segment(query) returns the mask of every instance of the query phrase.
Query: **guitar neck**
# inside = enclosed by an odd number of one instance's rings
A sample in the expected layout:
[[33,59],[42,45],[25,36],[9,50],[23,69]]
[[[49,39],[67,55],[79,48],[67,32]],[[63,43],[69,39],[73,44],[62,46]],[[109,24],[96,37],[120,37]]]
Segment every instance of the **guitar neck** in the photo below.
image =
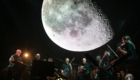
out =
[[70,63],[71,65],[72,61],[76,58],[73,58],[70,62],[69,64],[68,62],[68,66],[64,69],[63,74],[69,66]]
[[71,60],[70,63],[71,64],[73,60]]
[[68,66],[64,69],[63,74],[69,66],[69,62],[68,65]]

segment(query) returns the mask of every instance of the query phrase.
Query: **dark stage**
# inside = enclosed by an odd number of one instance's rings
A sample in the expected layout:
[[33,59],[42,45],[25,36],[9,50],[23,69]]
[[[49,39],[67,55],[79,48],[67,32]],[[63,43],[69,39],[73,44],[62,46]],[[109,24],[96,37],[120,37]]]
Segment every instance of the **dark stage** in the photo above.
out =
[[[70,51],[62,48],[52,41],[49,36],[45,32],[42,20],[42,13],[41,15],[43,0],[1,0],[0,3],[0,11],[1,9],[0,16],[1,14],[0,21],[0,38],[1,45],[0,52],[0,80],[6,80],[6,76],[8,71],[7,67],[9,64],[9,59],[11,55],[15,54],[17,49],[19,49],[22,51],[21,56],[23,63],[30,65],[32,61],[35,57],[35,54],[39,53],[40,55],[40,60],[42,60],[52,58],[58,68],[59,72],[63,63],[65,62],[65,58],[69,58],[70,62],[74,57],[76,59],[71,63],[73,67],[72,71],[74,79],[75,80],[77,80],[77,73],[79,64],[82,63],[82,58],[85,58],[85,54],[89,53],[94,60],[95,60],[98,55],[100,55],[102,59],[104,52],[108,49],[107,44],[116,52],[118,43],[122,42],[122,38],[125,34],[126,35],[130,36],[131,40],[134,44],[136,49],[136,53],[139,59],[140,59],[140,25],[139,27],[140,19],[139,8],[140,6],[136,0],[91,0],[91,2],[96,3],[96,4],[102,11],[109,21],[109,23],[114,33],[114,35],[112,39],[108,42],[99,47],[98,48],[87,51],[75,52],[77,51]],[[130,72],[132,72],[134,76],[134,80],[139,80],[140,72],[140,68],[139,61],[135,62],[137,63],[133,62],[129,65],[136,65],[134,66],[130,66],[128,67],[134,67],[130,69]],[[116,75],[117,77],[117,74],[113,74],[115,75],[110,77],[105,76],[106,74],[103,70],[101,77],[102,75],[103,80],[117,80]],[[90,67],[90,73],[89,78],[92,74],[91,73],[95,68],[91,63],[91,62],[88,58],[87,61],[89,63]],[[116,58],[115,54],[112,53],[115,57]],[[28,77],[24,80],[29,79]],[[71,0],[74,1],[76,0]]]

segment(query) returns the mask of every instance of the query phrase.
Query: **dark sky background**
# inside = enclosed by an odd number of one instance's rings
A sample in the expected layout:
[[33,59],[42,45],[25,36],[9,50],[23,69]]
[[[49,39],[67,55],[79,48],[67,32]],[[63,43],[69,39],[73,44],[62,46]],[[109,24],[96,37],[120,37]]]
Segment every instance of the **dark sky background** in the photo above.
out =
[[[89,53],[94,59],[98,54],[102,56],[107,48],[106,44],[94,50],[89,51],[85,52],[74,52],[66,50],[61,48],[51,41],[49,37],[47,35],[43,27],[41,17],[41,11],[43,0],[1,0],[0,7],[0,43],[1,41],[0,48],[0,68],[2,68],[7,67],[10,56],[15,53],[17,49],[21,49],[22,51],[22,56],[24,63],[29,64],[34,57],[35,53],[40,53],[41,55],[41,59],[47,59],[51,56],[57,64],[58,65],[59,65],[63,62],[66,57],[70,57],[70,61],[74,56],[76,58],[75,59],[73,63],[76,64],[80,63],[82,58],[83,58],[85,53]],[[121,42],[121,37],[125,35],[129,35],[134,43],[136,47],[136,51],[139,58],[140,58],[140,41],[140,29],[139,22],[140,17],[138,11],[139,13],[139,3],[134,0],[97,0],[91,1],[95,2],[101,8],[103,12],[108,18],[113,29],[115,34],[113,39],[109,42],[107,44],[109,44],[115,51],[117,47],[118,46],[116,46],[118,42]],[[29,53],[29,57],[27,58],[23,57],[24,53]]]

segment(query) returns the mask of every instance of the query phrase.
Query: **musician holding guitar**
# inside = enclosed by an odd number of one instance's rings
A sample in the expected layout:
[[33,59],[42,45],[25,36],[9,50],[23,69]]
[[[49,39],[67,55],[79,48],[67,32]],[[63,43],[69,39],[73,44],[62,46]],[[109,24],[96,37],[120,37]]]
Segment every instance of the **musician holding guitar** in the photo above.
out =
[[89,80],[89,73],[90,71],[89,64],[90,63],[86,62],[86,58],[83,58],[82,60],[82,64],[80,64],[78,68],[78,73],[77,71],[78,75],[78,80]]
[[66,58],[65,61],[66,62],[62,64],[61,74],[66,77],[67,77],[69,72],[72,73],[72,66],[70,62],[69,64],[69,58]]

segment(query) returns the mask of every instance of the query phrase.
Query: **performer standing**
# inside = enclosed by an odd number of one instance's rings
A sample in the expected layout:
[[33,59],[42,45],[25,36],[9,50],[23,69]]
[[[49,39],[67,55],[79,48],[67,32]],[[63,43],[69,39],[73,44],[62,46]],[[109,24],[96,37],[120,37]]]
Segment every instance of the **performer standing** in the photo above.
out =
[[90,71],[89,64],[90,63],[86,62],[86,58],[83,58],[82,60],[82,64],[79,65],[78,70],[78,80],[89,80],[89,73]]
[[[70,72],[70,75],[72,73],[72,65],[71,64],[69,64],[69,58],[67,58],[65,59],[65,63],[62,64],[62,69],[61,69],[61,73],[64,73],[64,75],[65,77],[69,77],[68,74]],[[69,67],[67,68],[67,66]],[[66,68],[67,68],[67,69]],[[66,69],[66,70],[65,69]],[[65,70],[65,71],[64,71]]]
[[[21,53],[21,50],[19,49],[17,49],[16,54],[14,54],[10,57],[9,62],[9,66],[7,67],[8,69],[7,79],[8,78],[7,80],[11,80],[13,77],[15,80],[19,80],[20,79],[22,74],[21,69],[20,71],[21,66],[14,63],[18,63],[17,62],[22,64],[23,62],[22,63],[22,58],[20,57]],[[13,76],[12,77],[12,75],[13,75]]]

